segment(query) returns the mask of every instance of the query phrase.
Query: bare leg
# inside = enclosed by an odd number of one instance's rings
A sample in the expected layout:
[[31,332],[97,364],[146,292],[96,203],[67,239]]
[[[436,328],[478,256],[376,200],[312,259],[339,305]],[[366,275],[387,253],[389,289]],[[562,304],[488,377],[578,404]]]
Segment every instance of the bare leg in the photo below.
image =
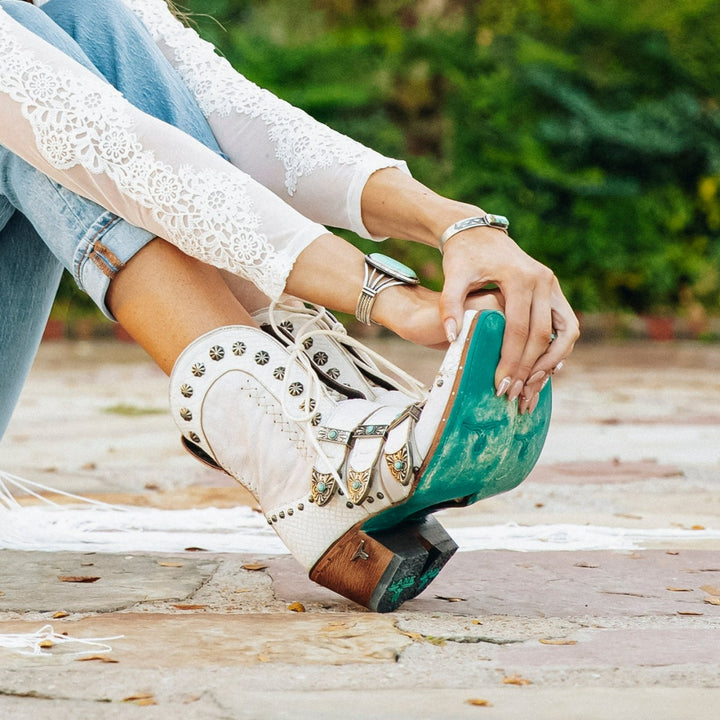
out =
[[169,374],[178,356],[187,345],[206,332],[227,325],[255,325],[247,311],[231,292],[218,270],[188,256],[162,239],[156,238],[137,253],[111,283],[106,298],[108,306],[118,320],[136,341],[145,349],[164,372]]

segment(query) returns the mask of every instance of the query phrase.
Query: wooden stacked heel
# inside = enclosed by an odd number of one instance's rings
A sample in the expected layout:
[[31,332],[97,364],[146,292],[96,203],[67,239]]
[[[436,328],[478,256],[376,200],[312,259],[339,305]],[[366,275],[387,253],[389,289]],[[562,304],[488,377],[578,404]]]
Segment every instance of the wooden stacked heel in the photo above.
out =
[[437,575],[457,549],[457,545],[437,521],[430,516],[417,519],[409,519],[394,528],[366,533],[358,526],[350,530],[327,551],[310,572],[310,579],[338,593],[371,610],[382,613],[394,611],[408,600],[418,595]]

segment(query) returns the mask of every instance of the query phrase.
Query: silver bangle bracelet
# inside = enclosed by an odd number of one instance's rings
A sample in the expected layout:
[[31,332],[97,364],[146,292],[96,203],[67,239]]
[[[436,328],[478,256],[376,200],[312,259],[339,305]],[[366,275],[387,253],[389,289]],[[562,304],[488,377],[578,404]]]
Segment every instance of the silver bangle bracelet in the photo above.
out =
[[501,230],[507,234],[508,233],[509,221],[505,216],[492,214],[486,214],[486,215],[467,218],[450,225],[441,235],[438,242],[439,248],[442,254],[446,242],[455,235],[467,229],[478,227],[489,227]]

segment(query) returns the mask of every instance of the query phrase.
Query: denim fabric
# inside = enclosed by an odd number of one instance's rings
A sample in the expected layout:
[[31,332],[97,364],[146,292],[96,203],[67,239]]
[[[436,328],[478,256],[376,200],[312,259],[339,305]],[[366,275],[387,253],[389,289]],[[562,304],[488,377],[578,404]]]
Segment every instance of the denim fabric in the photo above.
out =
[[[127,223],[98,205],[72,193],[0,145],[0,335],[0,362],[5,370],[0,395],[0,437],[4,431],[40,341],[63,266],[109,317],[104,297],[111,280],[126,262],[154,237],[150,232]],[[39,8],[20,0],[0,0],[1,7],[21,24],[119,88],[128,100],[144,111],[178,127],[220,154],[217,142],[190,92],[153,42],[142,23],[118,0],[51,0]]]

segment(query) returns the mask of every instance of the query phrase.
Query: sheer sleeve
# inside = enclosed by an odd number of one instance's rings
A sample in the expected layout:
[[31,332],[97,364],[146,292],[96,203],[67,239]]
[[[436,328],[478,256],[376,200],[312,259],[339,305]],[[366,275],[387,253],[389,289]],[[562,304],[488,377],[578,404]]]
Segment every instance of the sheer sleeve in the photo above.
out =
[[189,255],[249,279],[271,298],[279,297],[295,259],[308,244],[327,230],[299,213],[257,181],[181,131],[136,109],[106,82],[22,26],[0,8],[0,143],[58,182],[131,222],[172,242]]
[[122,0],[144,23],[165,55],[177,70],[195,97],[223,151],[233,163],[284,199],[304,215],[318,222],[348,229],[364,237],[371,237],[363,223],[361,213],[361,193],[370,175],[380,168],[397,167],[408,173],[404,161],[387,158],[316,121],[307,114],[252,83],[240,74],[191,28],[186,27],[173,16],[164,0]]

